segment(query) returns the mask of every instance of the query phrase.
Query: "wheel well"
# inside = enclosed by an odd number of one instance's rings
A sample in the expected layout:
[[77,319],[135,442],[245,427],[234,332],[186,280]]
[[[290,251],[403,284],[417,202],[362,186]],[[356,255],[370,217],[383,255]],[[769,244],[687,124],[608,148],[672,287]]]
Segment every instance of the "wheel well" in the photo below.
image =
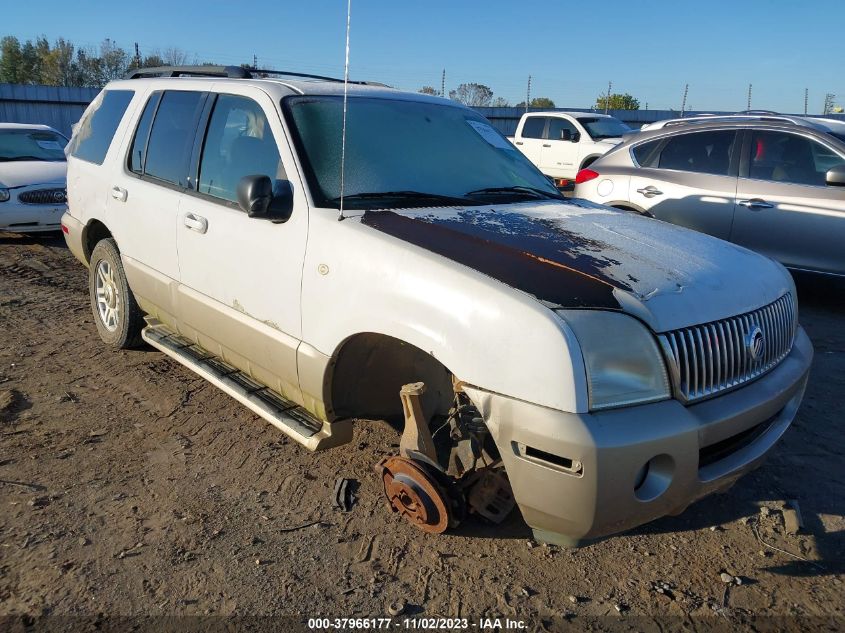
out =
[[610,206],[617,209],[631,211],[649,217],[654,217],[651,213],[642,209],[636,207],[632,205],[614,203],[609,205]]
[[91,255],[97,243],[103,239],[112,237],[111,233],[105,224],[97,220],[92,220],[85,228],[83,232],[83,248],[86,261],[90,262]]
[[422,398],[423,409],[427,417],[447,414],[454,397],[451,372],[431,354],[396,338],[376,333],[359,333],[346,340],[331,360],[326,385],[326,409],[330,419],[352,418],[383,419],[392,422],[400,422],[404,419],[399,392],[402,385],[415,382],[425,382],[426,391]]

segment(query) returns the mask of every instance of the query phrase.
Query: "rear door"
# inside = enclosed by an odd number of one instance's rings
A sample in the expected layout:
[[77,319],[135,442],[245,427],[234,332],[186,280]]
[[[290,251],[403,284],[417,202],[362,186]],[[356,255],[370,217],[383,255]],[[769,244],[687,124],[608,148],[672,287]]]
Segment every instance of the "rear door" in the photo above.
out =
[[575,178],[578,166],[579,143],[573,141],[578,131],[574,124],[565,118],[557,117],[549,117],[546,135],[546,141],[542,146],[540,168],[543,173],[552,177],[565,178]]
[[527,116],[524,121],[520,136],[515,139],[515,144],[526,157],[533,163],[539,166],[543,147],[547,142],[544,137],[548,119],[544,116]]
[[739,155],[738,134],[736,130],[711,130],[676,134],[635,145],[632,150],[635,161],[640,168],[635,170],[630,180],[629,200],[656,218],[726,239],[730,238],[736,192]]
[[[300,289],[308,225],[308,208],[276,106],[267,94],[254,88],[227,84],[225,93],[211,96],[194,150],[192,174],[197,185],[183,196],[176,231],[181,280],[180,305],[184,322],[199,334],[203,344],[291,400],[301,403],[296,366],[296,352],[301,336]],[[237,185],[243,176],[266,175],[273,180],[290,180],[294,193],[294,211],[285,224],[249,217],[237,204]]]
[[773,130],[750,130],[743,154],[744,158],[736,196],[737,203],[731,240],[737,243],[766,254],[790,267],[845,274],[845,188],[825,185],[825,175],[828,169],[845,163],[845,156],[831,146],[807,134]]
[[127,153],[114,163],[108,196],[110,214],[130,284],[142,302],[146,301],[171,314],[175,311],[173,289],[179,278],[176,238],[176,226],[182,191],[189,185],[188,163],[200,114],[208,94],[200,91],[166,90],[151,93],[133,130]]

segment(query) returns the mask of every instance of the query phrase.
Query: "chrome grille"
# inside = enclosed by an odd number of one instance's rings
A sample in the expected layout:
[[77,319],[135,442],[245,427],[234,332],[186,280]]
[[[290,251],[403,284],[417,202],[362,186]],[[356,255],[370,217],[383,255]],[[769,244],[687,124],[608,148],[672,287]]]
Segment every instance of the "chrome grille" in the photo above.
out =
[[66,201],[66,190],[62,188],[54,188],[52,189],[47,189],[33,190],[20,193],[18,197],[20,202],[28,204],[64,204]]
[[[773,303],[752,312],[718,321],[684,328],[658,335],[667,360],[676,398],[687,403],[710,397],[753,380],[775,367],[791,350],[797,325],[797,315],[792,294],[786,294]],[[748,339],[756,332],[757,327],[762,335],[762,348],[755,359],[750,350],[754,343]]]

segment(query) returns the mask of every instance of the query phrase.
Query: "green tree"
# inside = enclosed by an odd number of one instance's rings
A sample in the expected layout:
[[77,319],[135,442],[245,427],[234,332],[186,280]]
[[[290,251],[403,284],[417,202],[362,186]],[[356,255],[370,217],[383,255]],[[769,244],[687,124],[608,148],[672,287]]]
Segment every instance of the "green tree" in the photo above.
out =
[[509,103],[508,100],[502,97],[497,97],[490,103],[491,107],[509,107]]
[[[556,107],[554,101],[546,97],[538,97],[531,100],[529,107],[534,108],[542,108],[547,109]],[[515,107],[521,108],[525,108],[525,101],[520,101]]]
[[602,110],[606,109],[613,110],[639,110],[640,106],[639,101],[628,93],[621,94],[616,93],[609,95],[600,95],[596,101],[596,110]]
[[492,100],[493,92],[488,86],[476,83],[462,83],[456,89],[449,92],[449,98],[471,107],[485,107],[489,106]]
[[22,75],[22,52],[19,40],[13,36],[4,36],[0,42],[0,82],[9,83],[24,83],[25,79]]

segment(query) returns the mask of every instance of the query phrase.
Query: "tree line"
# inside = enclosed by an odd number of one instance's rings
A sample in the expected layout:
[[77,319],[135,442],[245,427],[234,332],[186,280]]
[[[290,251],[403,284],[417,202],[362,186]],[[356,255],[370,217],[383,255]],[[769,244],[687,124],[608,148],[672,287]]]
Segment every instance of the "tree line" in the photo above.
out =
[[108,37],[97,47],[80,47],[63,38],[58,38],[51,44],[45,36],[23,42],[13,35],[0,38],[0,83],[7,83],[100,88],[112,80],[124,77],[129,71],[138,68],[168,65],[183,65],[188,63],[188,55],[179,48],[170,48],[143,56],[134,52],[130,53]]
[[[462,83],[455,89],[449,91],[448,97],[470,107],[511,107],[508,100],[502,97],[494,98],[492,89],[487,85],[476,83]],[[639,101],[628,93],[622,94],[603,94],[598,97],[593,107],[597,110],[609,109],[614,110],[637,110],[641,107]],[[535,97],[529,102],[528,107],[533,108],[556,108],[553,100],[547,97]],[[432,86],[424,86],[417,92],[435,96],[444,96]],[[526,107],[525,101],[521,101],[512,107],[522,108]]]

